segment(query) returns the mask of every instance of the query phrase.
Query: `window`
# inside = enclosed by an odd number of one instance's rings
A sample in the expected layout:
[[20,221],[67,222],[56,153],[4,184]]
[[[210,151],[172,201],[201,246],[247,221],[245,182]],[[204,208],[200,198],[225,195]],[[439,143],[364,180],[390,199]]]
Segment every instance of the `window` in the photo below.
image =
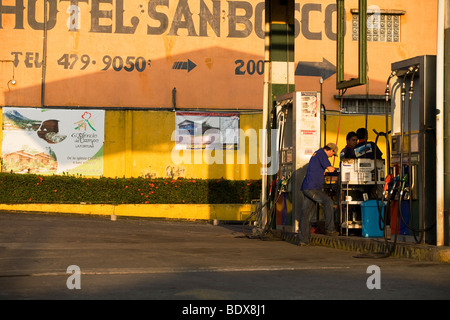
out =
[[[385,114],[385,109],[386,105],[385,100],[385,96],[379,95],[369,95],[368,99],[363,95],[349,95],[343,97],[342,113],[349,114],[366,114],[366,112],[369,114]],[[391,109],[391,103],[392,102],[388,101],[388,112],[390,115]],[[339,95],[333,96],[338,100],[340,100]]]
[[[400,42],[401,28],[401,15],[405,15],[405,11],[393,10],[372,10],[368,9],[367,28],[367,41],[380,42]],[[358,14],[358,10],[354,9],[351,10],[352,16],[352,41],[358,41],[358,27],[359,21]]]

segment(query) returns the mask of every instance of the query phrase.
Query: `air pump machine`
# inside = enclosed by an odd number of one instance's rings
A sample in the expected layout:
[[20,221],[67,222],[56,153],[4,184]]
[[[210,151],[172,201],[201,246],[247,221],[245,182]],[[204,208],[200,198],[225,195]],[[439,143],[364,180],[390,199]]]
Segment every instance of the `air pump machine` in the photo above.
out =
[[[416,242],[435,244],[436,240],[435,223],[436,201],[436,96],[436,56],[426,55],[392,63],[391,68],[392,73],[390,77],[391,89],[391,164],[393,176],[400,180],[401,189],[391,207],[391,230],[393,234],[409,235],[410,241],[413,236]],[[387,87],[389,88],[389,79]]]
[[285,184],[277,198],[276,209],[276,229],[286,232],[298,232],[299,227],[298,223],[303,199],[303,195],[300,189],[305,176],[309,161],[314,152],[320,148],[321,135],[320,118],[320,108],[321,104],[320,93],[316,92],[293,92],[277,97],[275,110],[278,133],[278,139],[277,143],[280,155],[280,164],[277,176],[278,181]]

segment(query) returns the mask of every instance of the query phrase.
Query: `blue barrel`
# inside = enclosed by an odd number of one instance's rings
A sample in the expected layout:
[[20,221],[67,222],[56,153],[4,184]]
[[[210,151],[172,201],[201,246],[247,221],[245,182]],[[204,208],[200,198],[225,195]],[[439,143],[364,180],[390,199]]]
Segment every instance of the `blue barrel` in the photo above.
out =
[[[362,222],[362,237],[383,237],[383,230],[380,230],[379,215],[377,204],[377,200],[369,200],[365,201],[361,204]],[[385,203],[379,201],[379,205],[382,206],[382,214],[383,220],[385,213]],[[383,227],[383,223],[381,221],[381,227]]]

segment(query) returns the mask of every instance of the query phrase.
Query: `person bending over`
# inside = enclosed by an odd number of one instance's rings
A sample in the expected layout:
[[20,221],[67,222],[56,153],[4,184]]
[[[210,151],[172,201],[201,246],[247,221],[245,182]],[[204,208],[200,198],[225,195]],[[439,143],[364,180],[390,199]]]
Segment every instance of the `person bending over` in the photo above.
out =
[[315,204],[318,203],[322,205],[324,214],[326,234],[334,236],[339,235],[335,228],[333,200],[322,190],[324,182],[325,169],[332,173],[336,170],[331,164],[328,158],[336,155],[338,151],[337,145],[333,143],[328,143],[325,147],[321,148],[314,152],[309,162],[306,174],[301,187],[304,197],[300,218],[300,224],[299,245],[308,245],[310,242],[310,222],[312,217],[315,212]]

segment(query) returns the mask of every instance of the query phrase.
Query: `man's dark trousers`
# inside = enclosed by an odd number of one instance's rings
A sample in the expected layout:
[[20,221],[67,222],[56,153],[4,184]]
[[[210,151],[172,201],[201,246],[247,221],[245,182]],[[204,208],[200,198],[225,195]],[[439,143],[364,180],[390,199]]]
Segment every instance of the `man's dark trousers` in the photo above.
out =
[[316,203],[320,203],[323,209],[325,222],[325,230],[329,232],[335,231],[334,216],[334,211],[333,202],[326,193],[321,190],[302,190],[304,197],[300,219],[300,241],[307,244],[310,242],[310,224],[312,216],[315,212],[314,208]]

